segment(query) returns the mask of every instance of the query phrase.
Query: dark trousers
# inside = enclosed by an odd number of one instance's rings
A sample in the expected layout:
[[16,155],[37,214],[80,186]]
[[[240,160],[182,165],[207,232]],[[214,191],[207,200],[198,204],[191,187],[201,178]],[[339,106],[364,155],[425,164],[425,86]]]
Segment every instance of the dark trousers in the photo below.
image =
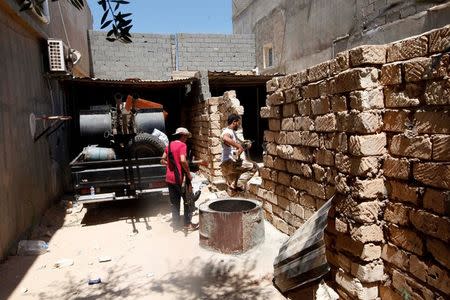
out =
[[[172,216],[172,222],[176,223],[179,221],[180,215],[180,204],[182,196],[182,189],[180,185],[172,184],[168,183],[169,195],[171,204]],[[192,213],[189,207],[186,203],[186,201],[183,201],[184,207],[184,224],[187,225],[191,223]]]

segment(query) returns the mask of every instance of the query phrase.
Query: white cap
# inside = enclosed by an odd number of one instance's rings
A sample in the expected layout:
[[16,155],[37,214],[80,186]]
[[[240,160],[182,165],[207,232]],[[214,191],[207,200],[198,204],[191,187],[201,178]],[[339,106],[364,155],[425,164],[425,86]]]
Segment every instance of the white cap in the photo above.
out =
[[190,137],[192,136],[190,132],[185,128],[183,127],[179,127],[179,129],[178,127],[173,135],[188,135],[186,136]]

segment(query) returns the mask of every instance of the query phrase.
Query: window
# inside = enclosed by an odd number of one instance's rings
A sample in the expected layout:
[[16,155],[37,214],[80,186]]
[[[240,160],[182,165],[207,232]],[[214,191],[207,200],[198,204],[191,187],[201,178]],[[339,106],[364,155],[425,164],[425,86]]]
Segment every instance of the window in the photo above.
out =
[[268,68],[273,66],[273,49],[272,44],[265,44],[263,48],[263,58],[264,68]]

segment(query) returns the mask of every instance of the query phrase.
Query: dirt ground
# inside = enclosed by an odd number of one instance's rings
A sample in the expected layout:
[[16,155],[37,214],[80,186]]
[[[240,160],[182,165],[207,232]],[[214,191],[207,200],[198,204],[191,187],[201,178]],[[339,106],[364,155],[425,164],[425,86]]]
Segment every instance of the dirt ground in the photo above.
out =
[[[34,229],[31,238],[48,241],[50,251],[39,256],[10,256],[4,263],[0,264],[0,299],[201,299],[285,299],[272,285],[273,268],[272,263],[282,243],[288,237],[278,231],[270,223],[265,222],[265,242],[243,254],[235,255],[226,255],[199,247],[199,231],[189,233],[174,230],[170,225],[170,209],[168,197],[164,196],[129,202],[112,202],[82,207],[74,207],[69,215],[60,204],[50,207],[39,226]],[[216,196],[205,186],[198,204]],[[73,265],[56,268],[55,264],[62,259],[73,260]],[[101,284],[88,285],[88,279],[101,278]],[[99,258],[111,259],[106,262],[99,262]],[[198,222],[198,213],[192,221]],[[138,232],[133,232],[134,226]]]

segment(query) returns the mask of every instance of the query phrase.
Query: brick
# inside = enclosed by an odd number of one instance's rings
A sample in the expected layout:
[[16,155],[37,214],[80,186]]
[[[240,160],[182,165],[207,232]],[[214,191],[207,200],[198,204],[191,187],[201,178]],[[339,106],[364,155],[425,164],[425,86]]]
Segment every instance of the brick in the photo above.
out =
[[304,207],[311,208],[315,208],[315,203],[316,203],[315,199],[311,196],[303,192],[299,196],[299,203]]
[[316,131],[321,132],[331,132],[336,131],[336,118],[334,114],[329,114],[322,116],[318,116],[315,120],[314,127]]
[[305,147],[293,147],[293,150],[291,158],[295,160],[307,162],[312,162],[313,160],[313,153],[311,148]]
[[390,199],[398,200],[404,202],[408,202],[417,205],[418,203],[419,192],[419,188],[410,186],[406,183],[398,181],[388,181],[387,185]]
[[381,299],[386,300],[403,300],[403,297],[387,286],[383,286],[383,285],[379,287],[380,291],[380,295]]
[[276,119],[269,119],[269,130],[274,131],[280,131],[281,129],[281,124],[280,120]]
[[260,114],[261,118],[269,118],[270,116],[270,108],[268,107],[261,107]]
[[397,135],[392,137],[389,147],[390,153],[396,155],[401,156],[405,156],[414,158],[429,159],[431,158],[432,150],[432,144],[430,138],[422,136],[412,137],[408,137],[405,135]]
[[424,251],[424,247],[423,242],[419,235],[415,232],[411,230],[400,228],[395,225],[392,225],[387,228],[388,230],[388,235],[391,242],[397,246],[410,252],[420,255],[422,255]]
[[290,209],[291,213],[300,218],[304,219],[304,209],[301,205],[294,203],[291,202],[290,205]]
[[292,88],[292,76],[288,75],[279,78],[280,89],[284,89],[284,90]]
[[312,177],[312,171],[309,165],[296,161],[290,161],[287,165],[288,172],[293,174],[300,175],[301,175],[308,178]]
[[437,239],[429,238],[428,238],[426,242],[426,246],[428,251],[429,251],[435,260],[448,269],[450,266],[450,250],[448,247],[448,243],[445,243]]
[[383,167],[384,175],[387,177],[391,177],[401,179],[407,179],[409,178],[410,170],[410,164],[408,160],[403,158],[401,159],[396,159],[391,157],[387,157],[384,162]]
[[298,87],[299,87],[305,83],[307,82],[307,71],[305,70],[300,72],[292,74],[292,82],[293,86]]
[[350,94],[350,108],[362,111],[374,109],[379,109],[384,108],[384,97],[383,90],[379,88],[367,90],[357,91],[352,91]]
[[385,186],[384,181],[381,177],[376,179],[362,180],[356,179],[356,180],[353,187],[354,187],[354,193],[359,197],[363,199],[374,199],[381,196],[386,196],[387,194],[387,190]]
[[270,191],[260,188],[258,191],[258,197],[259,197],[265,200],[270,202],[271,203],[276,205],[277,203],[277,196],[273,193],[275,192]]
[[[317,164],[313,164],[312,167],[314,175],[315,180],[320,181],[318,182],[323,182],[326,178],[325,179],[326,171],[324,168]],[[316,155],[316,159],[317,161],[317,157]]]
[[278,182],[283,185],[288,186],[290,185],[291,177],[292,175],[289,174],[284,172],[279,172],[278,177]]
[[319,83],[311,83],[307,85],[302,87],[301,90],[301,96],[304,98],[317,98],[320,96],[319,89]]
[[422,210],[412,210],[410,214],[410,218],[411,222],[416,229],[426,234],[440,239],[448,243],[450,240],[450,220],[443,218]]
[[362,264],[353,262],[351,265],[351,274],[357,278],[362,282],[377,282],[383,280],[384,274],[384,266],[382,262],[380,261],[374,261],[376,262],[371,262],[366,264]]
[[408,82],[415,82],[429,79],[434,78],[439,76],[436,72],[435,68],[432,67],[432,62],[431,58],[416,58],[404,63],[404,67],[405,81]]
[[408,225],[409,223],[409,214],[410,208],[404,205],[405,204],[389,202],[388,203],[384,212],[384,219],[388,222],[393,223],[399,225]]
[[450,161],[450,135],[434,135],[432,138],[433,150],[432,159],[438,161]]
[[281,171],[285,171],[287,170],[286,165],[286,160],[277,157],[274,159],[274,163],[273,165],[274,169]]
[[350,62],[352,67],[356,67],[364,65],[373,65],[382,64],[386,63],[386,45],[365,45],[354,48],[349,51]]
[[439,81],[427,81],[424,97],[425,103],[429,105],[446,105],[450,104],[450,79]]
[[301,116],[307,116],[311,115],[311,101],[310,99],[307,99],[297,102],[298,107],[298,111]]
[[417,128],[418,133],[440,134],[450,134],[450,111],[440,111],[438,112],[416,112],[414,116],[415,121]]
[[379,132],[383,125],[382,118],[380,114],[372,112],[363,112],[359,113],[351,113],[351,119],[354,127],[354,131],[358,133],[372,133]]
[[345,290],[348,294],[357,299],[367,299],[365,300],[376,299],[378,296],[378,288],[376,284],[368,285],[364,285],[357,279],[351,277],[347,275],[340,269],[337,274],[335,279],[337,284]]
[[384,241],[383,231],[381,227],[377,225],[373,224],[371,225],[364,225],[357,227],[353,228],[350,233],[353,240],[363,243],[372,242],[380,242]]
[[294,118],[294,129],[297,130],[307,131],[314,130],[314,124],[313,120],[309,117],[305,116],[301,117],[298,117]]
[[278,135],[275,142],[278,144],[287,144],[287,132],[281,131],[278,134]]
[[435,213],[442,215],[450,215],[450,191],[431,189],[433,188],[426,188],[425,193],[423,199],[423,208],[430,210]]
[[447,49],[450,42],[450,26],[445,26],[445,27],[435,30],[432,31],[429,35],[429,51],[432,53],[438,52],[442,52]]
[[441,164],[435,163],[413,163],[413,175],[416,180],[430,186],[439,188],[450,189],[450,165]]
[[426,56],[428,49],[428,38],[425,36],[416,37],[407,39],[394,43],[388,47],[387,52],[387,61],[390,62],[411,59],[417,57]]
[[351,208],[351,218],[356,221],[360,223],[373,223],[377,221],[378,220],[378,216],[381,212],[380,202],[376,201],[371,201],[369,202],[365,202],[359,203]]
[[347,92],[360,89],[365,89],[375,87],[378,85],[379,70],[375,68],[356,68],[354,69],[348,70],[341,73],[336,77],[335,82],[335,93]]
[[393,270],[392,279],[392,283],[396,290],[403,295],[408,295],[412,299],[434,299],[434,293],[428,289],[422,284],[416,280],[396,270]]
[[416,255],[411,255],[410,260],[410,266],[409,271],[411,274],[415,274],[413,275],[426,283],[427,271],[426,269],[428,268],[426,264],[420,260],[419,259]]
[[267,154],[272,155],[278,155],[278,151],[277,147],[278,148],[277,144],[273,143],[267,143],[266,148]]
[[296,101],[300,100],[300,90],[297,88],[294,88],[287,90],[284,92],[285,98],[286,103],[296,102]]
[[[346,96],[342,95],[341,96],[337,95],[334,95],[329,98],[329,99],[331,106],[331,111],[334,112],[338,112],[347,111],[347,101]],[[383,103],[383,99],[381,99],[381,103]]]
[[319,147],[320,143],[318,134],[316,133],[304,131],[299,131],[301,132],[295,131],[297,132],[287,132],[286,136],[286,140],[287,144],[295,145],[299,145],[311,147]]
[[283,108],[283,117],[287,117],[296,116],[297,114],[297,105],[294,103],[289,103],[291,104],[286,104],[282,106]]
[[395,87],[386,87],[384,90],[385,99],[385,103],[386,107],[390,108],[405,107],[414,107],[420,105],[420,101],[418,98],[397,86],[393,86]]
[[281,91],[277,91],[272,94],[271,94],[267,97],[266,104],[267,106],[278,105],[283,104],[284,102],[284,95]]
[[347,150],[347,135],[344,133],[331,133],[333,134],[329,134],[325,135],[324,140],[324,145],[326,149],[336,150],[340,152],[344,152],[344,154]]
[[396,246],[390,243],[387,243],[383,245],[381,256],[382,259],[392,264],[400,269],[405,271],[409,269],[409,257],[408,253],[402,250]]
[[[302,178],[297,176],[293,176],[291,183],[292,187],[296,188],[296,189],[305,191],[309,194],[316,197],[323,199],[326,199],[325,186],[321,184],[311,180]],[[315,200],[314,202],[314,208],[315,206]]]
[[427,269],[427,275],[426,280],[428,284],[441,291],[443,294],[448,295],[450,294],[450,281],[449,274],[448,270],[445,270],[435,265],[433,265]]
[[335,161],[336,161],[336,165],[341,172],[349,174],[356,176],[367,176],[370,174],[374,174],[378,173],[379,166],[380,162],[378,157],[349,157],[343,154],[337,153]]
[[324,149],[318,149],[314,151],[314,155],[316,163],[320,165],[329,166],[334,166],[334,156],[332,151]]
[[308,71],[308,76],[307,78],[309,82],[312,82],[320,80],[325,78],[329,76],[330,72],[329,68],[330,62],[331,61],[326,61],[324,62],[309,68]]
[[379,134],[359,136],[351,136],[349,140],[349,150],[351,154],[358,156],[377,155],[381,155],[385,153],[386,149],[385,150],[386,144],[386,136],[383,132]]
[[277,203],[278,201],[277,205],[284,210],[287,210],[289,207],[290,201],[284,197],[280,196],[277,197]]
[[336,55],[335,59],[331,60],[330,63],[330,73],[333,75],[337,74],[348,69],[349,69],[350,66],[349,51],[343,51],[345,52],[341,52]]
[[391,63],[389,64],[384,65],[381,69],[381,76],[380,80],[381,84],[386,85],[394,85],[401,84],[402,82],[402,63]]
[[330,108],[329,99],[326,97],[322,97],[320,98],[311,100],[311,104],[312,114],[315,115],[320,115],[327,114],[329,111],[330,113]]
[[295,118],[285,118],[281,120],[281,130],[286,131],[291,131],[295,130],[294,119]]
[[275,227],[282,232],[286,234],[289,232],[288,225],[285,221],[280,218],[276,216],[273,216],[273,223],[274,227]]
[[409,111],[401,110],[386,110],[383,117],[383,128],[385,131],[392,132],[403,132],[408,129],[406,125],[411,123],[410,119],[409,118]]

